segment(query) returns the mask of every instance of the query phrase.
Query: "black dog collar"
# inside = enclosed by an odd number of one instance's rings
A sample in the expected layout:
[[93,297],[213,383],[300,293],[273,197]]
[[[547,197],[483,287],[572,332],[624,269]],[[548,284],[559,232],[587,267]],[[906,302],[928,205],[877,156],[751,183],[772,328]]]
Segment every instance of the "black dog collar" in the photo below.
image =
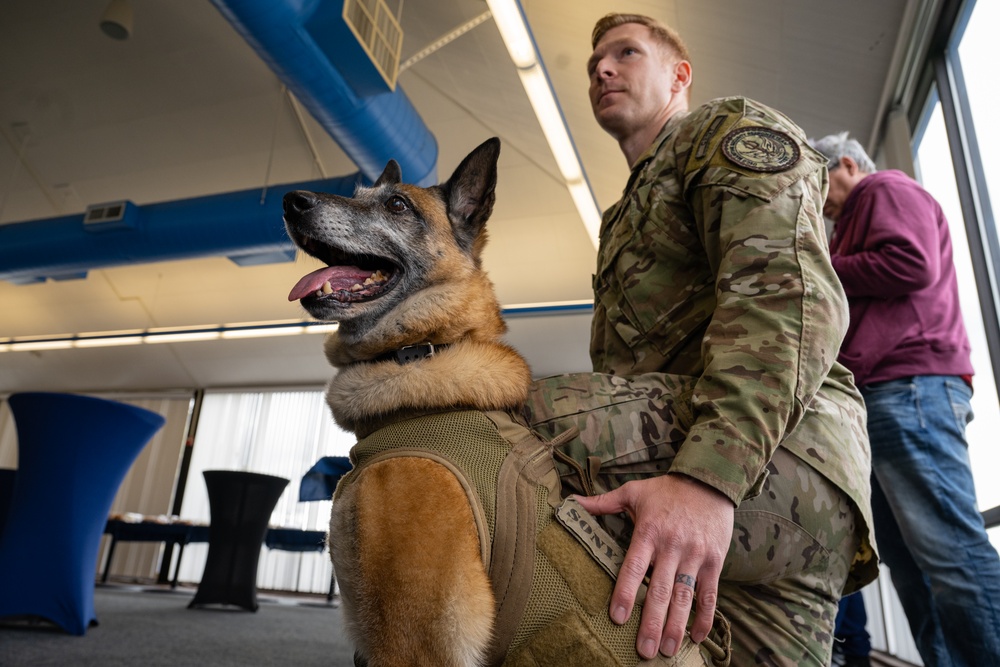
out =
[[448,347],[448,344],[438,344],[424,343],[415,345],[405,346],[399,349],[386,353],[375,358],[374,361],[394,361],[402,365],[434,356],[440,351]]

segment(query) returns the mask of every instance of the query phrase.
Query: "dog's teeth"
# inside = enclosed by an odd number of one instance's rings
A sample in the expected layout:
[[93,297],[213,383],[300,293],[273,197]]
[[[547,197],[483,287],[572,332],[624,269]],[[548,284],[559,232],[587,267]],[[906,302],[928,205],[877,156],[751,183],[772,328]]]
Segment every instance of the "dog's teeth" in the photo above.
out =
[[330,294],[334,291],[333,290],[328,280],[323,285],[318,295],[320,296]]
[[351,287],[351,291],[354,292],[360,291],[364,289],[362,285],[360,284],[355,284]]
[[374,277],[375,276],[370,276],[364,281],[364,285],[367,286],[372,284],[375,282]]

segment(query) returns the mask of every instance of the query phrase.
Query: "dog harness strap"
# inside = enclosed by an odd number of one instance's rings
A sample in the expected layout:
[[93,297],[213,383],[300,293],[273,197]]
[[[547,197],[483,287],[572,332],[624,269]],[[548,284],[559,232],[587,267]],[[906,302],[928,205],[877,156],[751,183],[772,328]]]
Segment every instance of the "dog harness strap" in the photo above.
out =
[[499,471],[496,498],[496,525],[493,538],[492,563],[489,573],[494,590],[497,609],[491,653],[487,664],[496,665],[502,664],[524,617],[524,612],[531,593],[536,550],[535,541],[538,521],[537,512],[537,491],[540,481],[548,477],[552,481],[557,480],[557,474],[548,447],[529,432],[521,432],[525,437],[513,444]]

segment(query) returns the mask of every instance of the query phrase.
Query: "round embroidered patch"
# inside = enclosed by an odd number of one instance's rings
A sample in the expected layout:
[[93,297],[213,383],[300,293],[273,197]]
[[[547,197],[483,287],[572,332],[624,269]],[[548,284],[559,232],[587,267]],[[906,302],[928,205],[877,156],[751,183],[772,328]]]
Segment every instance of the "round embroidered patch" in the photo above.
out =
[[724,137],[722,143],[722,151],[727,158],[740,167],[759,172],[776,172],[785,170],[796,164],[800,157],[800,149],[793,139],[783,132],[760,126],[753,126],[734,129]]

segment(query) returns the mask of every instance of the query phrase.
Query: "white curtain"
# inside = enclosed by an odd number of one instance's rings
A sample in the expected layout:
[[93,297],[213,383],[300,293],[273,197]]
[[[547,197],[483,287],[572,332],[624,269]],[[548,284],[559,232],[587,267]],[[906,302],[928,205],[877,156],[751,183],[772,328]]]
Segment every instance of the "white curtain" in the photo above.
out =
[[[180,516],[193,521],[210,523],[210,512],[207,491],[202,474],[205,470],[241,470],[285,477],[289,482],[270,519],[270,526],[327,531],[331,501],[298,502],[299,486],[305,472],[323,456],[346,456],[355,442],[354,436],[337,428],[333,421],[321,390],[304,391],[211,392],[204,395]],[[327,554],[320,552],[289,552],[263,548],[258,569],[258,588],[325,594],[329,589],[332,568]],[[180,581],[199,582],[207,554],[207,544],[194,543],[186,546],[179,575]]]
[[0,468],[4,468],[17,469],[17,435],[14,420],[6,400],[3,400],[0,404]]
[[[173,501],[181,455],[192,404],[192,394],[184,392],[173,394],[151,395],[127,394],[93,394],[97,396],[126,403],[161,414],[166,420],[164,425],[141,451],[119,488],[111,507],[111,514],[136,513],[153,516],[168,515]],[[141,581],[154,580],[161,564],[163,544],[144,542],[119,542],[109,569],[110,575]],[[104,568],[110,542],[108,538],[103,541],[97,567]]]

